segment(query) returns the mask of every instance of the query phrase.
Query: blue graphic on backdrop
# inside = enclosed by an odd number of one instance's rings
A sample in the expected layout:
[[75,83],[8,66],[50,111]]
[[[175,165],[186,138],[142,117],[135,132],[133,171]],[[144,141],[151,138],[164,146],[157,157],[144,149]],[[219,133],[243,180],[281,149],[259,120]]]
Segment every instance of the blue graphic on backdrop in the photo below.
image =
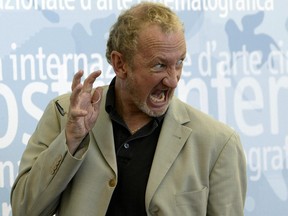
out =
[[[275,135],[269,133],[271,123],[271,111],[265,106],[258,108],[251,103],[251,107],[255,106],[254,110],[246,114],[250,122],[261,122],[266,133],[261,136],[256,136],[255,140],[244,135],[242,141],[250,145],[246,147],[248,152],[250,148],[254,148],[255,154],[253,161],[250,157],[250,163],[261,164],[258,168],[252,171],[248,169],[248,175],[252,180],[258,171],[257,180],[249,181],[248,187],[245,216],[264,215],[271,215],[284,216],[288,210],[288,206],[283,204],[287,203],[287,189],[288,183],[287,179],[288,175],[286,170],[281,169],[287,162],[284,157],[282,164],[281,163],[285,149],[282,154],[282,147],[276,146],[281,143],[285,143],[285,137],[287,134],[287,128],[280,128],[278,133]],[[263,99],[263,104],[267,105],[271,103],[269,96],[272,90],[268,88],[263,88],[269,84],[268,80],[281,78],[279,70],[277,75],[274,70],[274,76],[271,76],[271,70],[274,65],[274,59],[269,57],[274,50],[280,51],[280,48],[273,37],[265,33],[256,33],[257,28],[263,23],[265,12],[261,11],[254,14],[245,15],[241,20],[242,26],[238,26],[233,19],[229,19],[225,25],[225,31],[227,35],[229,51],[232,55],[243,52],[243,46],[247,53],[257,52],[261,52],[261,60],[257,66],[260,74],[257,74],[257,85],[262,86]],[[279,96],[278,113],[285,113],[285,103],[281,102],[282,95],[280,91]],[[256,97],[254,93],[249,91],[244,93],[243,98],[248,101],[253,101]],[[233,76],[232,82],[235,88],[239,82],[243,77],[243,75]],[[230,68],[232,68],[238,59],[231,58],[230,64]],[[263,67],[269,60],[270,68]],[[241,71],[240,73],[251,73],[251,71]],[[272,168],[273,163],[278,168]],[[285,144],[283,149],[288,148]],[[288,21],[286,21],[286,30],[287,26]],[[236,56],[239,58],[245,56]],[[276,159],[279,164],[275,163]],[[236,70],[238,74],[240,72]],[[255,167],[256,165],[251,165]]]
[[[259,12],[251,15],[247,15],[242,18],[242,30],[238,27],[236,23],[231,19],[227,21],[225,28],[228,37],[228,41],[229,47],[231,54],[236,53],[242,50],[244,45],[247,52],[261,51],[262,55],[262,59],[261,62],[258,66],[258,68],[261,68],[268,58],[269,54],[272,50],[270,45],[274,45],[278,50],[280,49],[277,44],[273,39],[273,38],[268,35],[263,33],[257,34],[255,32],[256,28],[262,23],[264,16],[264,11]],[[230,66],[232,67],[234,62],[232,57]]]
[[[204,12],[202,11],[189,11],[185,10],[178,13],[178,15],[180,18],[180,19],[184,21],[185,29],[185,35],[187,40],[188,40],[198,33],[200,30],[203,24],[204,18]],[[186,4],[188,4],[187,1]]]
[[[89,34],[81,24],[77,23],[73,26],[71,33],[74,40],[75,41],[75,45],[76,53],[84,53],[89,55],[96,52],[99,53],[105,53],[106,48],[106,44],[110,27],[116,20],[115,21],[116,17],[115,13],[110,15],[102,19],[95,19],[91,21],[90,26],[90,27],[92,34]],[[105,22],[105,25],[102,24]]]
[[[40,5],[37,5],[37,7],[39,12],[42,13],[43,16],[52,23],[59,23],[60,19],[60,18],[59,14],[54,11],[50,10],[43,10]],[[36,8],[34,7],[35,3],[35,0],[30,0],[30,1],[28,0],[28,2],[32,2],[33,8]]]

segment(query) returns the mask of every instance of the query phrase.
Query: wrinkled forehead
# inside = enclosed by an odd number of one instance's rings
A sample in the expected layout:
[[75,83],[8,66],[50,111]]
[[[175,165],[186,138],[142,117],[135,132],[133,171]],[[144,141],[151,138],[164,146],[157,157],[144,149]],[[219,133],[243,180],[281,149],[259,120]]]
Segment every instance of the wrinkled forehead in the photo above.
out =
[[153,24],[147,24],[139,31],[138,40],[138,48],[145,48],[143,47],[149,48],[152,46],[161,46],[161,45],[173,48],[174,47],[182,48],[186,48],[186,45],[184,32],[179,29],[173,31],[165,32],[159,25]]
[[139,34],[139,39],[136,53],[147,59],[154,58],[166,59],[169,58],[173,59],[177,59],[185,57],[186,53],[186,43],[183,31],[170,32],[168,33],[163,32],[159,26],[152,25],[148,28],[142,30],[140,36]]

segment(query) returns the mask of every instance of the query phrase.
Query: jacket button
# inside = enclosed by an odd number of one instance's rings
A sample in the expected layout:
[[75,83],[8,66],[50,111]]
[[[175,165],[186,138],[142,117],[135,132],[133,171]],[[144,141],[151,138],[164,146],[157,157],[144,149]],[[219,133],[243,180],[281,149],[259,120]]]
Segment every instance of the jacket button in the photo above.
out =
[[111,187],[115,187],[116,185],[116,179],[111,179],[109,182],[109,186]]

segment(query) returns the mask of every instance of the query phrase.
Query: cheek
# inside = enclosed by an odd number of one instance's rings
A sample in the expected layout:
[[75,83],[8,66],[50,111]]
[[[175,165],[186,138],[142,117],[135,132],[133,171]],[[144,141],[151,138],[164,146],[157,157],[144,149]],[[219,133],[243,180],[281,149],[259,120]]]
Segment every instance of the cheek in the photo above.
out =
[[138,99],[142,100],[146,97],[147,97],[149,86],[149,80],[146,79],[142,76],[130,76],[132,77],[128,77],[127,84],[127,88],[131,95],[133,95],[133,97],[137,97]]
[[149,82],[142,80],[143,81],[138,80],[141,82],[134,82],[133,84],[133,88],[131,89],[130,90],[131,95],[133,95],[133,97],[139,101],[145,102],[149,97],[151,90],[151,88]]
[[131,82],[132,80],[135,92],[134,95],[137,91],[138,96],[142,98],[147,98],[153,89],[158,86],[161,86],[164,74],[162,73],[152,73],[148,70],[137,70],[137,72],[135,72],[136,70],[134,72],[133,78],[132,76],[130,80]]
[[135,91],[138,92],[139,96],[142,97],[147,97],[150,93],[152,87],[151,85],[151,81],[147,80],[143,80],[140,82],[135,84]]
[[140,83],[137,83],[136,88],[142,89],[141,90],[141,92],[147,96],[148,96],[155,87],[160,83],[162,82],[158,80],[160,79],[155,79],[155,77],[151,76],[150,77],[146,77],[142,79]]

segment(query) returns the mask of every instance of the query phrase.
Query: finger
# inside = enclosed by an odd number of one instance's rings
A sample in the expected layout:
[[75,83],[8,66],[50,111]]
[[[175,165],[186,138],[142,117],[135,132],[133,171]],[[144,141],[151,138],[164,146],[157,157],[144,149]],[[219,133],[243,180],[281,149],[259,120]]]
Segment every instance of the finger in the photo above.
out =
[[72,92],[74,89],[75,87],[76,89],[76,87],[81,81],[81,77],[82,77],[84,72],[82,71],[84,70],[80,70],[74,75],[71,87]]
[[83,87],[81,83],[79,83],[73,90],[70,97],[69,117],[73,119],[77,117],[83,117],[87,115],[87,111],[79,108],[78,104],[79,100],[79,96],[81,93],[82,87]]
[[93,85],[93,84],[98,76],[100,76],[101,72],[100,70],[98,71],[93,72],[84,80],[83,87],[83,91],[86,92],[90,93],[92,91]]
[[103,90],[101,87],[97,87],[94,91],[93,96],[92,94],[91,102],[94,106],[94,109],[96,104],[100,104],[102,98],[102,94]]
[[81,83],[80,83],[74,87],[71,94],[70,99],[70,106],[74,107],[75,106],[77,105],[79,96],[81,91],[83,87]]

